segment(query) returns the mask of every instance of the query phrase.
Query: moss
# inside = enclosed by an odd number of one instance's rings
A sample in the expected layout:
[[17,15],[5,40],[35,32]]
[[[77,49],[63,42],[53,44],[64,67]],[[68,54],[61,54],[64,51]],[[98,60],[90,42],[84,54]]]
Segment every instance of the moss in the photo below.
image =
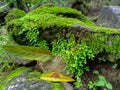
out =
[[[92,21],[89,20],[82,14],[78,11],[74,9],[63,7],[59,7],[54,5],[48,6],[45,5],[45,6],[40,7],[27,14],[27,15],[19,19],[13,20],[12,21],[8,23],[7,28],[14,38],[16,42],[20,44],[31,45],[31,43],[37,44],[42,39],[46,40],[50,43],[52,40],[56,39],[56,35],[59,34],[64,38],[68,34],[74,34],[80,44],[82,42],[87,43],[87,44],[93,51],[95,55],[96,55],[101,52],[105,51],[108,55],[108,53],[116,58],[120,58],[119,50],[120,52],[119,46],[120,48],[119,41],[120,41],[119,38],[120,31],[116,29],[100,27],[95,25]],[[113,44],[111,45],[110,46],[110,41]],[[24,41],[28,43],[26,44],[24,42]]]
[[20,10],[16,8],[15,8],[9,12],[6,16],[5,19],[6,23],[12,20],[20,18],[26,15],[26,12],[22,10]]
[[5,90],[5,89],[10,82],[9,81],[15,77],[19,76],[20,74],[26,71],[31,71],[32,69],[31,68],[21,67],[22,68],[17,68],[17,69],[12,71],[5,79],[0,85],[0,90]]
[[54,83],[53,86],[54,84],[54,89],[52,90],[65,90],[61,84],[59,83]]
[[44,13],[53,14],[57,16],[68,17],[76,18],[82,21],[88,21],[93,24],[94,23],[90,21],[86,18],[84,16],[80,11],[78,11],[75,9],[64,7],[59,7],[55,5],[45,5],[43,6],[42,6],[29,13],[29,15],[37,14],[41,14],[41,12]]
[[35,70],[36,71],[30,72],[27,76],[27,80],[29,81],[40,80],[41,73]]

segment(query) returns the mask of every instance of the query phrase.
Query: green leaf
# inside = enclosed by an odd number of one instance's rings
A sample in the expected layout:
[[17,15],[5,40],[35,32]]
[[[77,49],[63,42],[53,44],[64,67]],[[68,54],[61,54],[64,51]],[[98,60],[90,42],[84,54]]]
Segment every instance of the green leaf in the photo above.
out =
[[105,77],[102,75],[100,75],[98,76],[99,80],[101,80],[106,81]]
[[105,85],[104,81],[100,80],[96,83],[96,86],[104,86]]
[[112,90],[112,85],[109,83],[107,83],[106,86],[108,89]]
[[3,49],[9,54],[11,54],[17,57],[18,57],[29,60],[38,60],[39,62],[39,60],[43,62],[50,60],[52,57],[51,52],[48,50],[44,48],[35,47],[31,46],[19,46],[21,45],[9,46],[5,45],[4,47],[3,45]]

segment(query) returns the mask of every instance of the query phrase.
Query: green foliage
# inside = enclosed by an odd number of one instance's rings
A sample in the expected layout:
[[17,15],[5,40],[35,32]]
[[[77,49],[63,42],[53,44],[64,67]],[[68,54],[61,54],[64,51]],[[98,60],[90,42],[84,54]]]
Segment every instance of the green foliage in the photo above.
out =
[[26,15],[25,11],[17,9],[18,8],[15,8],[9,12],[5,18],[6,23],[15,19],[21,18],[22,17]]
[[104,90],[108,90],[106,89],[112,90],[112,85],[108,82],[106,80],[104,76],[100,75],[99,74],[98,79],[99,79],[96,84],[96,86],[99,86],[104,87]]
[[116,69],[118,66],[119,65],[115,63],[112,67],[112,68]]
[[90,90],[96,90],[97,89],[96,82],[90,81],[89,80],[88,86]]
[[18,45],[14,46],[9,46],[5,45],[4,47],[3,45],[4,50],[9,54],[13,54],[14,56],[29,60],[38,60],[39,62],[39,60],[44,62],[50,60],[52,57],[51,52],[48,50],[43,48],[28,46],[22,46]]
[[52,51],[53,55],[57,55],[63,57],[64,61],[65,61],[68,73],[70,73],[70,72],[75,74],[76,81],[75,85],[76,87],[80,87],[81,85],[81,81],[80,76],[85,72],[83,71],[87,71],[89,70],[87,64],[86,66],[87,62],[87,59],[93,59],[94,56],[92,52],[88,46],[85,46],[87,45],[83,43],[79,44],[76,43],[74,37],[71,38],[67,40],[60,38],[59,37],[57,41],[53,41],[52,44]]
[[98,76],[98,81],[89,81],[88,86],[90,90],[96,90],[98,88],[96,87],[101,87],[105,90],[112,90],[112,87],[111,82],[110,84],[102,74],[101,76],[97,70],[95,70],[94,73],[95,74],[99,75]]

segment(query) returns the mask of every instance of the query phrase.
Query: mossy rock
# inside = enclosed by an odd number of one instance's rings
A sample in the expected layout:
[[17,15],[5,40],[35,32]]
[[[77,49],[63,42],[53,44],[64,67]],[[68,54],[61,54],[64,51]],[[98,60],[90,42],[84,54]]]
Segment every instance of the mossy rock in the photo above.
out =
[[7,22],[12,21],[12,20],[20,18],[26,15],[26,12],[22,10],[15,8],[13,9],[6,15],[5,20]]
[[41,73],[35,70],[32,70],[32,68],[21,67],[19,68],[18,68],[10,73],[0,85],[0,90],[24,90],[22,89],[29,90],[65,90],[63,86],[61,85],[63,84],[58,83],[54,83],[45,81],[40,79],[40,77]]
[[[120,58],[120,43],[119,45],[120,39],[119,40],[120,35],[120,31],[116,29],[100,27],[95,25],[95,24],[84,16],[81,12],[74,9],[64,7],[60,7],[53,5],[44,5],[46,6],[42,6],[30,12],[25,16],[19,19],[13,20],[10,22],[8,22],[7,29],[11,34],[17,43],[27,45],[38,45],[38,44],[41,40],[45,40],[50,43],[54,40],[58,38],[57,37],[58,34],[62,37],[66,39],[68,34],[73,34],[75,37],[77,42],[80,43],[85,43],[92,49],[94,54],[100,58],[104,56],[110,61],[116,62],[114,61],[119,58]],[[110,56],[113,56],[113,59],[110,58]]]

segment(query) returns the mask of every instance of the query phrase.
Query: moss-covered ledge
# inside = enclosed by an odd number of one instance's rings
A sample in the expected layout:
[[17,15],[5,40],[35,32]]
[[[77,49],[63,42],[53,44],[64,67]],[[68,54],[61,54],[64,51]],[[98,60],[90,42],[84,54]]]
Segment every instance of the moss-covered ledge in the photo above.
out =
[[[82,42],[87,44],[93,51],[95,55],[98,55],[100,53],[105,52],[106,56],[108,55],[107,59],[108,58],[110,57],[111,60],[109,61],[113,61],[119,58],[120,58],[120,43],[119,45],[120,39],[120,31],[116,29],[99,27],[95,25],[92,21],[89,20],[80,12],[74,9],[62,7],[60,7],[53,5],[46,5],[36,9],[31,12],[30,12],[25,16],[19,19],[13,20],[7,24],[7,29],[11,34],[14,38],[17,43],[27,45],[33,45],[33,44],[37,45],[42,38],[48,42],[50,42],[55,39],[56,39],[57,34],[59,34],[62,36],[60,37],[66,38],[66,35],[69,34],[73,34],[76,38],[77,42]],[[112,55],[113,59],[111,59],[110,55],[111,57]],[[109,52],[109,56],[108,54]],[[102,55],[101,53],[100,55]]]

